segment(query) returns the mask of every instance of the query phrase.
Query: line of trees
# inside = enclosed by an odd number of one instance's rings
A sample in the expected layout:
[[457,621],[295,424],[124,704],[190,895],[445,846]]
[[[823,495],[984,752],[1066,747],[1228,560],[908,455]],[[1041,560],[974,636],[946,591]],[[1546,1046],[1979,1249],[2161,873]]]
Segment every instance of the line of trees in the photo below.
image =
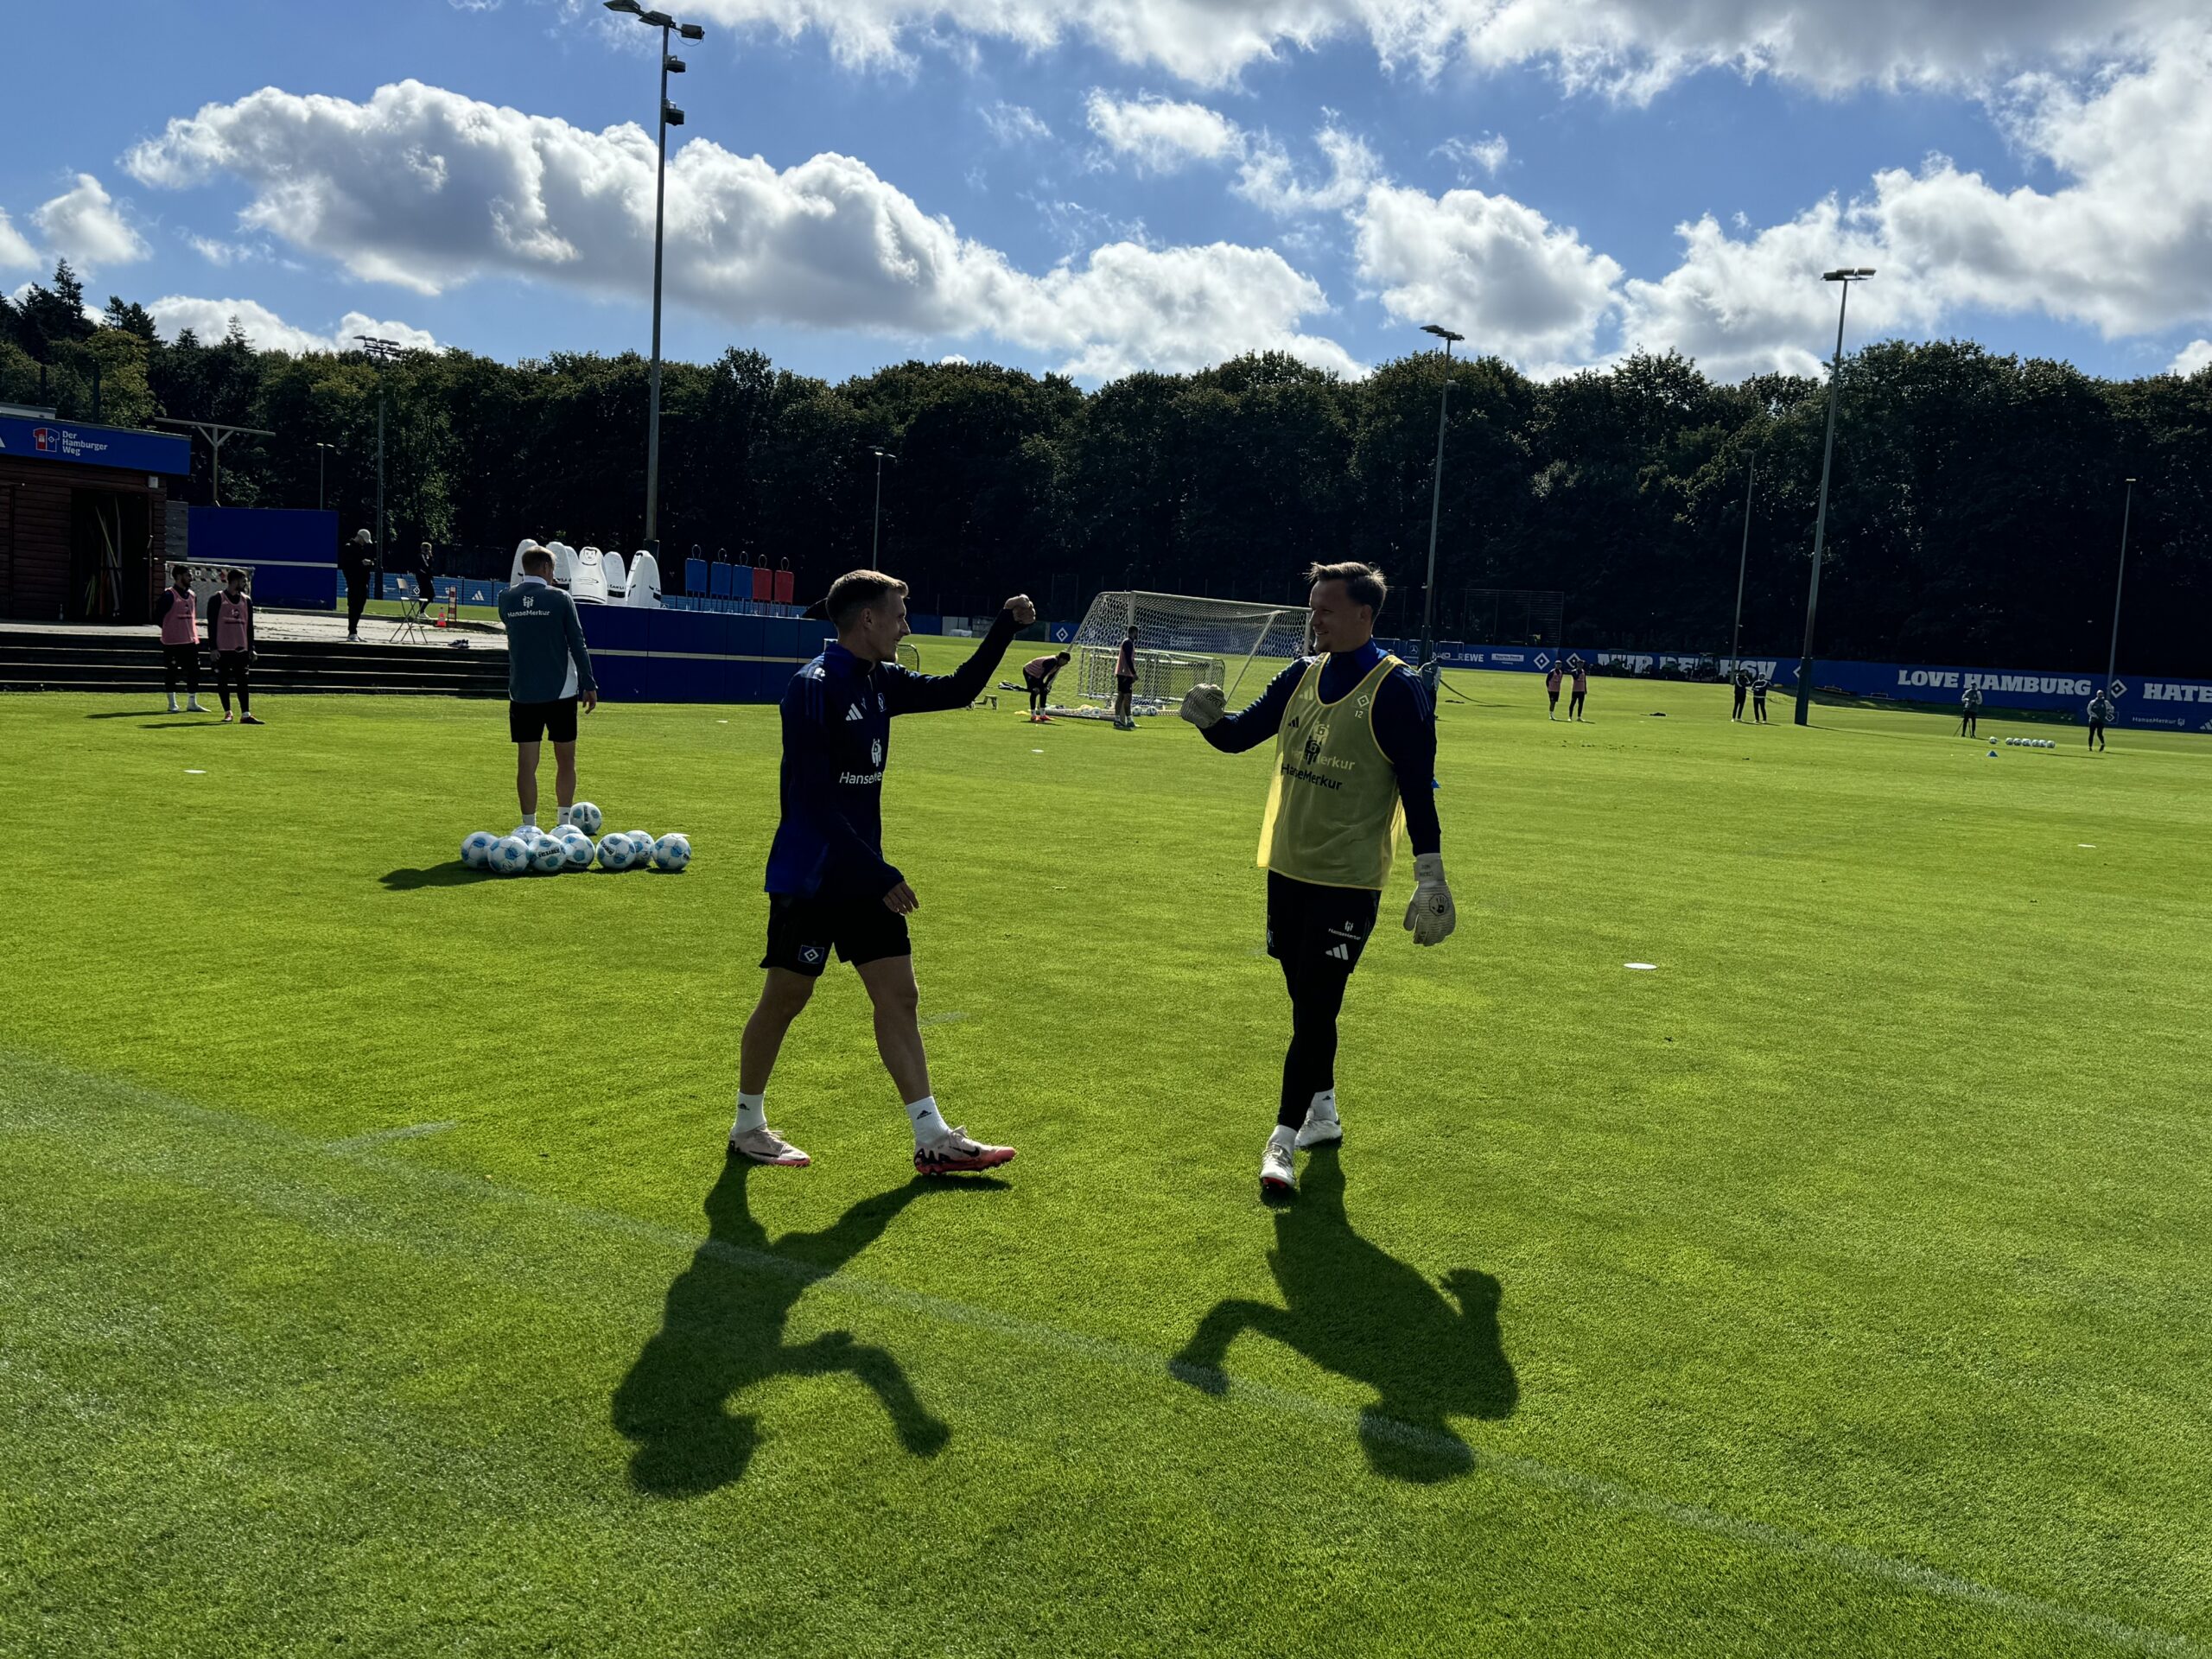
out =
[[[1396,582],[1388,624],[1418,628],[1443,360],[1421,353],[1348,382],[1270,353],[1185,375],[1135,373],[1087,393],[1065,378],[980,364],[906,362],[832,385],[735,346],[711,364],[664,366],[663,544],[797,569],[803,597],[869,556],[877,444],[900,456],[884,476],[880,562],[911,582],[919,607],[960,612],[1026,588],[1063,616],[1112,586],[1289,601],[1307,561],[1354,556],[1381,564]],[[1845,362],[1820,625],[1822,655],[1986,665],[2102,666],[2126,476],[2137,476],[2122,661],[2153,671],[2212,674],[2212,373],[2103,381],[2061,362],[1994,355],[1967,341],[1874,344]],[[160,340],[146,310],[118,296],[95,314],[67,266],[0,308],[0,401],[44,402],[83,420],[113,425],[181,416],[269,429],[277,435],[226,443],[221,491],[228,505],[335,507],[347,526],[372,522],[378,395],[385,393],[389,543],[510,548],[524,533],[633,548],[640,538],[647,365],[637,355],[562,354],[509,365],[461,351],[411,353],[382,367],[362,354],[257,352],[235,324],[223,340]],[[1538,384],[1495,358],[1453,364],[1436,597],[1440,635],[1460,638],[1471,589],[1564,589],[1567,644],[1726,651],[1749,470],[1756,461],[1743,634],[1747,654],[1796,655],[1826,417],[1823,382],[1775,374],[1722,386],[1674,353]],[[207,499],[205,446],[185,498]]]

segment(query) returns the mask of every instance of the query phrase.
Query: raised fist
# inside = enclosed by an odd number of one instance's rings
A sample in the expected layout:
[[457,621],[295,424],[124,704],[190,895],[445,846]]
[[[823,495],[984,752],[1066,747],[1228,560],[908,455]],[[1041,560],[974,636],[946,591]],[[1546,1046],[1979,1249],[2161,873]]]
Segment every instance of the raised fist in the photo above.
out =
[[1018,594],[1007,601],[1004,608],[1012,613],[1018,625],[1026,627],[1034,623],[1037,619],[1036,607],[1027,594]]
[[1201,684],[1193,687],[1185,694],[1179,711],[1180,717],[1201,729],[1208,728],[1224,716],[1226,696],[1222,688],[1212,684]]

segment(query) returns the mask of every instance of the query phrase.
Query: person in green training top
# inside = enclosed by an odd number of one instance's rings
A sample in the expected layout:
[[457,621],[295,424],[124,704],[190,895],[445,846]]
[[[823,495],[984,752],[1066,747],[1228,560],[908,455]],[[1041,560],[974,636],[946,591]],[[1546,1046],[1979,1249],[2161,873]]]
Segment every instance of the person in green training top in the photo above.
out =
[[1338,1017],[1348,982],[1376,921],[1402,821],[1415,854],[1416,887],[1403,922],[1419,945],[1438,944],[1453,931],[1457,917],[1441,861],[1433,780],[1435,733],[1429,696],[1411,669],[1373,641],[1374,622],[1388,591],[1380,571],[1360,563],[1313,565],[1306,573],[1315,654],[1291,664],[1244,711],[1229,715],[1220,686],[1198,685],[1185,694],[1179,711],[1216,749],[1237,753],[1276,739],[1277,756],[1260,837],[1257,862],[1268,871],[1267,950],[1281,964],[1292,1004],[1293,1035],[1285,1059],[1277,1123],[1266,1144],[1261,1170],[1262,1196],[1284,1197],[1295,1192],[1294,1152],[1343,1139],[1334,1088]]

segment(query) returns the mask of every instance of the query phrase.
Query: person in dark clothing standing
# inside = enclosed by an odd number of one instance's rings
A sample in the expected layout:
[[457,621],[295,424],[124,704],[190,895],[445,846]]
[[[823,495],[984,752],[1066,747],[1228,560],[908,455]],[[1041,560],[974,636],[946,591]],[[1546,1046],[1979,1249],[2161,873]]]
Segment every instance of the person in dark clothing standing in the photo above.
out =
[[1587,687],[1587,665],[1578,655],[1568,659],[1567,666],[1571,676],[1570,702],[1570,721],[1582,720]]
[[1963,691],[1961,696],[1961,723],[1960,735],[1978,736],[1978,713],[1983,701],[1983,695],[1978,687],[1969,685]]
[[1751,686],[1755,723],[1767,723],[1766,701],[1771,681],[1764,669],[1754,671]]
[[1309,568],[1313,639],[1321,653],[1293,663],[1244,710],[1230,715],[1219,685],[1194,686],[1179,711],[1215,749],[1236,754],[1276,740],[1277,760],[1261,833],[1258,862],[1267,870],[1267,950],[1281,965],[1292,1006],[1293,1034],[1284,1061],[1277,1122],[1264,1148],[1260,1179],[1263,1198],[1295,1193],[1294,1152],[1343,1141],[1334,1090],[1338,1019],[1349,981],[1375,925],[1402,822],[1414,850],[1416,885],[1403,924],[1422,947],[1441,943],[1456,927],[1456,910],[1444,875],[1433,779],[1436,736],[1429,696],[1414,671],[1373,641],[1374,622],[1388,592],[1379,571],[1350,562]]
[[907,633],[906,584],[875,570],[849,571],[832,584],[823,604],[838,637],[791,679],[781,702],[780,819],[771,847],[765,885],[770,899],[763,992],[742,1033],[738,1095],[727,1156],[766,1165],[804,1167],[810,1159],[766,1124],[765,1091],[787,1032],[810,1000],[832,951],[855,969],[872,1001],[877,1050],[900,1095],[914,1135],[913,1167],[920,1174],[988,1169],[1011,1160],[1014,1148],[982,1144],[945,1121],[934,1097],[917,1017],[919,1001],[906,918],[919,907],[916,893],[882,853],[881,798],[893,720],[905,715],[968,708],[984,687],[1017,631],[1036,620],[1027,595],[1011,597],[974,654],[950,676],[922,676],[896,662],[897,644]]
[[152,618],[158,626],[163,651],[168,713],[180,712],[176,694],[180,677],[185,682],[189,700],[186,712],[210,713],[197,699],[200,637],[189,566],[180,564],[173,569],[173,584],[156,601]]
[[426,608],[435,602],[435,550],[433,543],[426,539],[419,544],[417,584],[423,604]]
[[257,654],[253,602],[245,590],[245,571],[233,567],[225,572],[226,588],[210,598],[207,612],[207,635],[213,648],[217,691],[224,710],[223,723],[232,723],[231,699],[233,685],[238,696],[238,719],[242,725],[264,724],[251,712],[250,670]]
[[2108,692],[2101,690],[2092,699],[2087,707],[2088,723],[2088,747],[2101,752],[2107,747],[2105,731],[2117,709]]
[[1739,662],[1732,674],[1732,721],[1740,721],[1744,717],[1751,677],[1750,671]]
[[576,791],[576,748],[579,710],[588,715],[597,707],[598,695],[588,646],[572,597],[551,584],[556,561],[549,549],[533,544],[521,554],[522,580],[499,595],[497,607],[509,642],[510,735],[517,748],[517,791],[522,817],[517,834],[536,830],[539,797],[537,776],[544,740],[553,741],[556,764],[557,825],[569,823]]
[[378,575],[379,562],[372,533],[365,528],[359,531],[347,550],[344,565],[348,584],[348,624],[346,638],[350,641],[358,641],[359,622]]

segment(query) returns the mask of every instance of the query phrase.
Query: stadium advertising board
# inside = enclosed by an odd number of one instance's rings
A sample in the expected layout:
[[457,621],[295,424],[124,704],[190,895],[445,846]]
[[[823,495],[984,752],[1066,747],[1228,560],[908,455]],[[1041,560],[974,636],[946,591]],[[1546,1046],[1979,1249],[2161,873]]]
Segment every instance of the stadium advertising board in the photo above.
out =
[[[1846,696],[1955,707],[1968,687],[1981,690],[1985,712],[2006,709],[2063,715],[2084,722],[2086,705],[2105,683],[2102,674],[1964,668],[1954,665],[1895,664],[1819,660],[1815,664],[1815,687]],[[2113,680],[2115,727],[2212,733],[2212,682],[2122,673]],[[1794,684],[1794,668],[1786,674]]]
[[190,472],[190,442],[186,437],[53,420],[0,417],[0,454],[14,459],[46,461],[105,467],[145,474],[181,475]]

